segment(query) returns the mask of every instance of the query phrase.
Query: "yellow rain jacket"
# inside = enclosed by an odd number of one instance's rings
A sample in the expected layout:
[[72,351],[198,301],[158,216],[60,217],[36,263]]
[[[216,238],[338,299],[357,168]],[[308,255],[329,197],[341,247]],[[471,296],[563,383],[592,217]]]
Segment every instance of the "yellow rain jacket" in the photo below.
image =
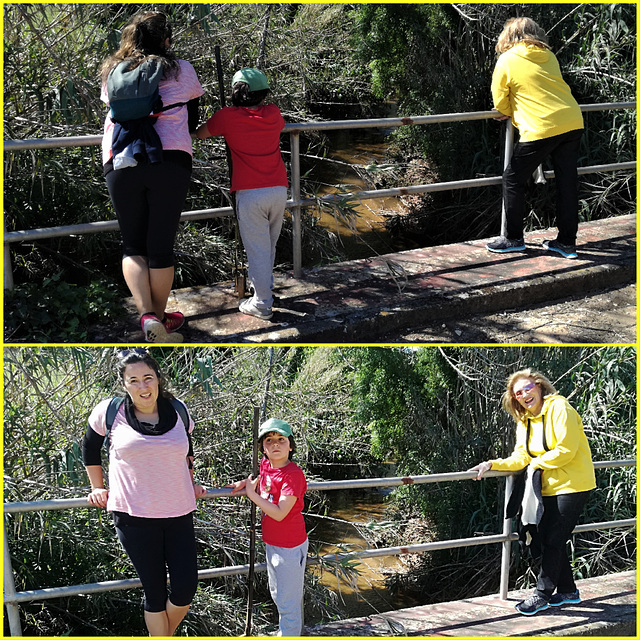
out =
[[[595,476],[589,444],[584,431],[581,418],[576,411],[563,396],[555,394],[545,397],[540,415],[534,416],[527,412],[521,421],[517,424],[515,449],[509,457],[493,460],[491,469],[498,471],[514,471],[522,469],[530,464],[533,469],[539,468],[542,472],[542,495],[547,496],[586,491],[596,487]],[[527,435],[529,421],[530,425],[529,443],[527,448]],[[548,451],[544,449],[543,428],[546,440]]]
[[554,54],[549,50],[525,43],[519,43],[500,55],[493,73],[491,89],[495,108],[503,114],[511,117],[520,134],[520,141],[525,142],[543,139],[584,128],[583,118],[578,104],[572,95],[569,87],[562,77],[558,62]]

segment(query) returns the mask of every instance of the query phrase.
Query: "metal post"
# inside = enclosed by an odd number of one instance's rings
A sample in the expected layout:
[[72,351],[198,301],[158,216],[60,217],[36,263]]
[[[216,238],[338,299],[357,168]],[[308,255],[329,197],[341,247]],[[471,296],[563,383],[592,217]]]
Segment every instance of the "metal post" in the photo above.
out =
[[[4,290],[12,290],[14,286],[13,276],[12,271],[11,256],[10,251],[10,245],[5,240],[4,245]],[[7,236],[6,235],[6,221],[3,215],[3,237]]]
[[[507,538],[502,544],[501,572],[500,579],[500,599],[507,600],[508,594],[508,585],[511,549],[511,541],[509,537],[511,533],[512,525],[512,518],[505,518],[503,524],[503,533]],[[513,485],[513,476],[509,475],[505,479],[504,512],[506,516],[506,508],[510,494],[511,494]]]
[[[503,169],[506,169],[511,159],[513,153],[514,139],[514,130],[511,118],[506,121],[505,149],[504,158]],[[506,212],[504,202],[504,183],[503,186],[502,210],[501,227],[501,235],[506,238],[507,235]]]
[[[300,148],[299,131],[292,131],[290,134],[291,148],[291,182],[292,200],[297,203],[301,200],[300,181]],[[299,204],[294,204],[291,209],[293,228],[293,273],[295,278],[300,278],[302,274],[301,227],[301,208]]]
[[6,527],[6,522],[3,523],[4,556],[3,560],[4,582],[4,588],[5,606],[7,610],[9,625],[11,636],[22,636],[22,632],[18,605],[12,602],[6,602],[7,597],[15,597],[16,593],[15,584],[12,567]]

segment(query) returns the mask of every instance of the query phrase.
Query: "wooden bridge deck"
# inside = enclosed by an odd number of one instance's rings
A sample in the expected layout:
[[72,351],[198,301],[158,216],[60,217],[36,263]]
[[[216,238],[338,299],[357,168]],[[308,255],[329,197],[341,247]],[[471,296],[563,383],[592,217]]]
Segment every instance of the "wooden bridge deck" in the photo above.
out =
[[631,571],[607,576],[577,581],[583,603],[548,609],[528,618],[514,611],[515,604],[530,594],[531,590],[510,592],[506,601],[500,600],[498,596],[486,596],[451,602],[416,607],[367,617],[350,619],[309,628],[306,634],[338,637],[371,636],[444,636],[453,637],[554,636],[628,636],[637,637],[636,614],[636,571]]
[[[628,215],[579,225],[578,259],[568,260],[541,248],[542,239],[555,237],[555,230],[533,232],[526,236],[527,251],[522,253],[494,254],[487,251],[484,240],[412,250],[368,259],[356,260],[305,271],[300,280],[287,273],[275,273],[275,290],[277,297],[272,320],[266,321],[239,313],[232,285],[228,283],[174,291],[167,310],[180,309],[188,318],[188,326],[184,332],[185,343],[231,343],[338,342],[365,343],[376,342],[376,336],[397,328],[481,313],[489,313],[546,302],[636,281],[636,216]],[[117,339],[126,342],[138,342],[143,340],[131,302],[130,333]],[[571,342],[583,342],[577,334]],[[105,336],[106,341],[113,341],[115,336]]]

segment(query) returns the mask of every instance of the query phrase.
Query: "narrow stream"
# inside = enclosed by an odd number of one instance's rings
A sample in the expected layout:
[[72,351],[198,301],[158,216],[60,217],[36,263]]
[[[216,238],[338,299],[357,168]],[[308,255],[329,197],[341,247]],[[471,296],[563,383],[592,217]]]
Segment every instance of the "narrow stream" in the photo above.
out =
[[[381,522],[385,520],[384,494],[380,491],[372,490],[343,490],[329,492],[330,507],[327,518],[318,519],[316,528],[312,534],[312,539],[322,543],[320,550],[321,555],[366,549],[369,545],[353,523]],[[358,574],[353,583],[344,578],[337,578],[335,574],[328,570],[323,570],[320,582],[338,594],[344,604],[346,617],[364,616],[419,604],[415,599],[402,594],[392,594],[384,583],[385,576],[403,570],[402,559],[396,555],[358,561]]]
[[[320,196],[333,193],[372,190],[374,187],[366,182],[356,168],[357,165],[383,165],[386,160],[387,143],[385,135],[377,129],[327,131],[329,146],[326,159],[315,160],[309,177],[320,184],[316,194]],[[339,236],[348,259],[356,259],[389,253],[395,250],[391,242],[391,237],[384,225],[385,217],[403,211],[399,198],[389,197],[361,201],[353,208],[357,215],[346,219],[328,210],[315,210],[314,215],[319,216],[319,225]]]

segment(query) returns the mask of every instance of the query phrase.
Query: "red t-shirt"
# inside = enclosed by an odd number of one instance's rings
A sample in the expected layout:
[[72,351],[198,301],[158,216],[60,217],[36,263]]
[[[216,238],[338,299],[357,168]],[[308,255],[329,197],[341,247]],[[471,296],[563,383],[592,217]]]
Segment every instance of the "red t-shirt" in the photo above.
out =
[[280,133],[286,124],[278,107],[272,104],[254,108],[240,107],[225,107],[215,113],[207,122],[209,133],[214,136],[223,135],[231,151],[233,167],[231,191],[281,186],[288,187],[288,182],[286,168],[282,159],[280,148]]
[[289,495],[296,496],[297,500],[289,513],[282,521],[278,521],[263,513],[262,518],[262,535],[264,543],[279,547],[292,548],[304,543],[307,537],[304,519],[302,513],[307,483],[303,472],[298,465],[290,461],[287,465],[281,468],[273,468],[265,455],[261,461],[259,490],[260,496],[272,503],[278,504],[282,495]]

